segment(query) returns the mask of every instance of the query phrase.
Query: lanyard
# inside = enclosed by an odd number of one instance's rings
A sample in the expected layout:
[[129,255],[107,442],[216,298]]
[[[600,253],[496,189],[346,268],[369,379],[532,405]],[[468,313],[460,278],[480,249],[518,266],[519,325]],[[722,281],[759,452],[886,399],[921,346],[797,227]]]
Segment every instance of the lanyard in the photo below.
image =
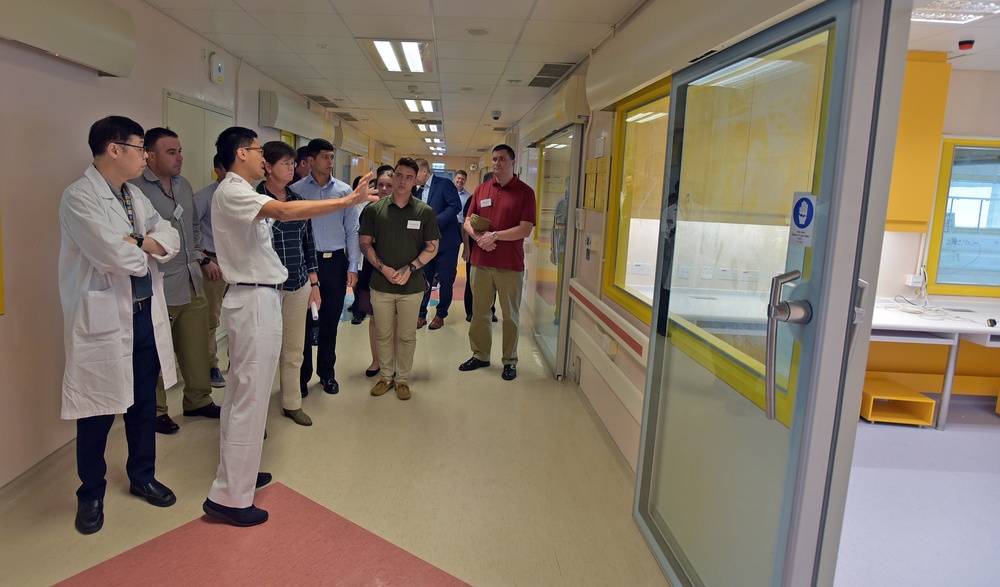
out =
[[125,184],[123,184],[121,190],[123,202],[127,213],[128,218],[134,230],[135,228],[134,212],[133,208],[132,199],[130,194]]

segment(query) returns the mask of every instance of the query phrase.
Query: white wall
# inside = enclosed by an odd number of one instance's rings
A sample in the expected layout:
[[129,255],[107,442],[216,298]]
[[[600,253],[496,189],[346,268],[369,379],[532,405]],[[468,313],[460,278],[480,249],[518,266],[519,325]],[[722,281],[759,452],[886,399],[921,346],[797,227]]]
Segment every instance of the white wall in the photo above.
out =
[[[235,111],[237,124],[256,129],[264,141],[278,138],[278,130],[257,128],[257,90],[270,89],[294,96],[289,90],[246,64],[238,69],[235,57],[144,2],[137,0],[114,0],[133,15],[140,49],[130,78],[99,77],[92,71],[12,42],[0,40],[0,124],[4,139],[0,144],[0,160],[5,161],[0,188],[0,224],[5,312],[0,318],[0,375],[0,487],[76,436],[74,423],[59,420],[63,363],[62,318],[56,279],[60,236],[57,212],[63,188],[80,177],[92,159],[86,142],[89,125],[110,113],[131,117],[146,128],[163,124],[163,90],[167,89]],[[219,53],[226,61],[226,83],[219,85],[211,83],[201,55],[202,47]]]

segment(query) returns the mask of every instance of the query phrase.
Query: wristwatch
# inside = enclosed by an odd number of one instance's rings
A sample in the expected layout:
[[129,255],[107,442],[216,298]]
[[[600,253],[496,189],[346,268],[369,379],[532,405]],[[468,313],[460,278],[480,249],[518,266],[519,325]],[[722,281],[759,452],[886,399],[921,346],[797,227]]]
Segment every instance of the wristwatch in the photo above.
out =
[[310,282],[311,287],[320,287],[320,283],[317,281],[315,282]]
[[134,232],[131,236],[136,240],[136,245],[141,249],[143,244],[144,238],[142,235],[135,233]]
[[412,263],[411,262],[408,266],[411,272],[411,273],[416,272],[418,268]]
[[492,234],[493,238],[495,242],[499,240],[498,232],[496,231],[495,230]]
[[212,261],[210,257],[206,256],[199,261],[199,266],[204,266],[208,265]]

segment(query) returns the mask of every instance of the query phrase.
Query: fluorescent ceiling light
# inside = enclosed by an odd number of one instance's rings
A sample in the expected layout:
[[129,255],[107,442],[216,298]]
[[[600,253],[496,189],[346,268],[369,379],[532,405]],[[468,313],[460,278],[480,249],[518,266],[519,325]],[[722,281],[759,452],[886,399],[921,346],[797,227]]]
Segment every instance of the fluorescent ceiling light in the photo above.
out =
[[1000,13],[1000,3],[994,2],[973,2],[950,0],[935,0],[928,5],[913,10],[911,14],[911,21],[937,23],[964,24],[993,14]]
[[425,137],[424,140],[427,143],[431,143],[434,141],[431,138],[427,137]]
[[427,125],[423,124],[418,124],[417,126],[420,131],[423,132],[427,132]]
[[437,144],[442,142],[441,139],[437,138],[433,138],[432,141]]
[[667,116],[667,113],[659,112],[661,113],[650,113],[650,115],[639,121],[640,124],[649,122],[653,120]]
[[415,100],[409,99],[404,100],[404,101],[408,109],[412,112],[419,112],[419,109],[417,105]]
[[433,124],[428,126],[431,132],[438,132],[438,125]]
[[388,71],[397,72],[403,71],[396,56],[392,44],[387,41],[374,41],[374,44],[384,64]]
[[431,101],[427,100],[422,100],[421,102],[422,108],[424,112],[434,112],[434,107]]
[[401,44],[408,67],[411,72],[424,72],[420,51],[418,43],[412,42],[402,42]]

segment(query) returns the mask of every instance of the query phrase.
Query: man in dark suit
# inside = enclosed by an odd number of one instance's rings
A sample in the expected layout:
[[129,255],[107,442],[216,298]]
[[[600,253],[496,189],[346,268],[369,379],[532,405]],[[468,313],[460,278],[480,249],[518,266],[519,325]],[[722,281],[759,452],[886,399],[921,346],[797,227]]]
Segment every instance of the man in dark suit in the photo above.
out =
[[441,235],[438,254],[426,265],[423,272],[427,285],[420,308],[417,324],[418,329],[427,324],[427,309],[431,294],[431,285],[436,274],[439,285],[439,301],[434,319],[430,322],[429,329],[433,331],[442,327],[452,301],[454,284],[461,241],[461,230],[457,217],[463,210],[456,186],[446,178],[432,174],[429,162],[423,158],[415,160],[419,167],[416,196],[431,207],[436,215]]

